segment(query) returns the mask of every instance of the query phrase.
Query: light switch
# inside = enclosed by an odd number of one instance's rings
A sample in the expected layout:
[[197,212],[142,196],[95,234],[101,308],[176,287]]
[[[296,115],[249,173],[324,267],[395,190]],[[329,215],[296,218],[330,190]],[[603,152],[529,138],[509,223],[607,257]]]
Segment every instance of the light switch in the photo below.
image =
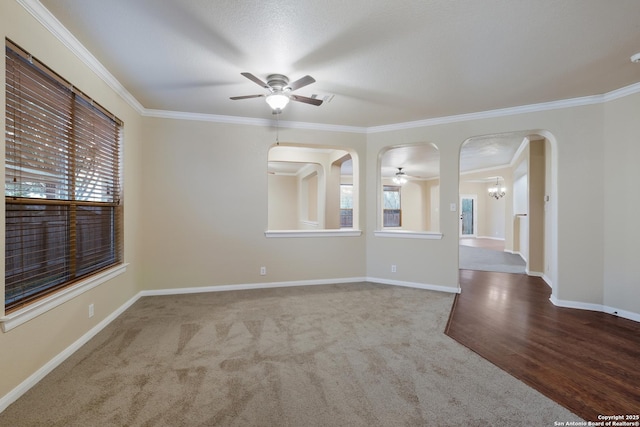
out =
[[450,206],[450,211],[455,212],[457,211],[457,207],[456,203],[451,203]]

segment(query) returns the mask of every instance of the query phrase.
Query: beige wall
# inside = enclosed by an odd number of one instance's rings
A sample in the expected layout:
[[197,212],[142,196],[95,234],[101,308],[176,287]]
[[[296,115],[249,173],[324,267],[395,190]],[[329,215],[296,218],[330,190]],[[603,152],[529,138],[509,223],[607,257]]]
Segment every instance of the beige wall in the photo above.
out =
[[[145,289],[153,289],[357,277],[365,277],[365,237],[267,238],[267,153],[275,138],[274,131],[268,128],[192,121],[144,118],[145,161],[142,171],[143,194],[142,199],[144,222],[141,226],[143,285]],[[287,143],[339,146],[352,150],[355,157],[364,158],[366,137],[360,134],[280,129],[280,140]],[[212,182],[226,182],[232,170],[235,185],[213,187]],[[259,276],[260,266],[267,266],[267,276]],[[360,162],[359,171],[366,170],[366,165]]]
[[[636,217],[640,207],[639,173],[640,98],[638,94],[600,104],[381,132],[372,129],[366,134],[295,129],[280,129],[280,141],[346,147],[354,152],[354,166],[360,176],[356,202],[360,200],[359,226],[363,231],[362,237],[267,238],[267,151],[275,140],[275,131],[270,128],[138,116],[123,100],[13,1],[0,1],[0,30],[125,121],[125,256],[129,266],[126,273],[0,336],[0,366],[9,366],[0,377],[0,397],[6,394],[141,290],[157,290],[185,287],[360,277],[452,287],[458,287],[458,213],[448,208],[459,201],[459,150],[464,140],[476,136],[519,131],[547,136],[552,157],[547,190],[551,198],[546,208],[549,214],[548,243],[551,247],[548,271],[555,299],[597,305],[603,304],[640,315],[639,253],[640,227]],[[379,186],[378,155],[383,148],[397,145],[398,141],[437,144],[440,153],[439,222],[442,240],[375,237]],[[96,316],[87,319],[87,304],[95,302]],[[267,266],[268,275],[259,276],[259,266]],[[0,124],[4,129],[4,106],[2,102]],[[390,264],[397,264],[397,273],[390,273]]]
[[544,196],[545,188],[545,140],[532,140],[529,144],[529,154],[528,181],[529,185],[528,198],[528,228],[529,234],[528,239],[529,247],[528,251],[527,270],[532,274],[542,275],[545,269],[544,264],[544,241],[545,235],[544,231],[545,221]]
[[[552,204],[548,208],[552,217],[551,244],[557,247],[557,258],[551,261],[549,277],[553,284],[555,294],[557,299],[597,304],[602,303],[603,287],[603,253],[596,247],[603,244],[603,215],[597,211],[578,221],[572,213],[578,206],[590,212],[591,188],[600,188],[603,175],[602,153],[603,117],[603,104],[486,119],[385,132],[369,133],[367,160],[369,165],[375,164],[375,154],[386,147],[395,145],[397,140],[435,143],[439,147],[441,166],[440,205],[448,208],[451,203],[458,204],[458,167],[460,146],[467,139],[476,136],[522,131],[524,135],[541,133],[550,137],[552,149],[552,196],[558,195],[558,200],[552,197]],[[443,234],[442,240],[391,241],[368,234],[367,270],[369,275],[389,279],[425,282],[438,285],[455,286],[457,282],[458,213],[441,209],[440,230]],[[375,198],[366,198],[367,226],[375,225]],[[407,252],[395,275],[389,272],[388,265],[404,247]],[[375,187],[375,173],[369,168],[367,188]],[[593,231],[584,234],[585,227]],[[585,169],[591,172],[585,176]]]
[[268,175],[268,228],[272,230],[293,230],[298,229],[298,208],[299,203],[298,196],[298,177],[290,175]]
[[[142,132],[141,117],[112,90],[22,8],[15,1],[0,1],[0,32],[39,59],[124,121],[124,180],[123,185],[125,209],[124,227],[125,231],[125,262],[129,264],[125,273],[5,333],[0,332],[0,366],[6,367],[0,376],[0,398],[6,394],[94,327],[139,292],[141,283],[139,253],[141,238],[139,233],[140,213],[140,188],[139,172],[142,160],[141,145]],[[0,107],[0,128],[5,129],[5,104],[3,95]],[[92,302],[95,307],[95,316],[88,318],[88,306]],[[0,62],[0,76],[5,76],[5,60]],[[5,144],[1,144],[3,158]],[[4,280],[0,288],[4,292]],[[4,223],[4,208],[1,214]],[[1,232],[4,239],[4,226]]]
[[635,94],[605,104],[604,174],[602,183],[594,183],[591,196],[588,196],[594,210],[602,210],[604,217],[604,242],[602,250],[604,254],[604,305],[635,313],[640,313],[640,222],[639,218],[640,208],[640,168],[638,163],[640,158],[640,94]]

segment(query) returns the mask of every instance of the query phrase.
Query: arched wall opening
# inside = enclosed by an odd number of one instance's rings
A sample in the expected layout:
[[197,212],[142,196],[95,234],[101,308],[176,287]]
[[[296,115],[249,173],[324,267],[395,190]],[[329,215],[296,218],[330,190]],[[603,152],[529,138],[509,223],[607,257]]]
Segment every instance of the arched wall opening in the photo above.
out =
[[[477,237],[489,241],[503,242],[502,250],[520,255],[526,263],[526,274],[542,277],[552,288],[552,296],[556,293],[558,273],[557,248],[558,243],[557,222],[557,141],[550,132],[543,130],[532,130],[499,134],[475,136],[467,139],[460,145],[460,166],[459,195],[476,194],[478,199],[477,208]],[[496,187],[500,190],[504,187],[504,195],[490,196],[488,190]]]
[[378,155],[378,162],[377,221],[376,230],[425,233],[438,233],[440,229],[440,154],[436,145],[432,143],[416,143],[412,144],[395,145],[383,148]]
[[322,230],[357,229],[359,225],[359,170],[357,153],[350,148],[289,143],[280,143],[272,146],[268,153],[268,189],[267,230]]

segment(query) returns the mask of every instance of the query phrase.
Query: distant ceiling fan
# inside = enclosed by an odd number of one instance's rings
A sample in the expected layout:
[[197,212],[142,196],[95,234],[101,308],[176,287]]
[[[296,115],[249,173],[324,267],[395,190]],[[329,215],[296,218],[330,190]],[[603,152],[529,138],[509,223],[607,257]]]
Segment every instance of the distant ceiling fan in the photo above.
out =
[[429,179],[425,176],[413,175],[409,175],[404,171],[405,167],[398,167],[395,173],[392,178],[393,183],[398,185],[402,185],[406,183],[411,180],[418,180],[423,181]]
[[290,84],[288,77],[280,74],[273,74],[268,76],[266,83],[252,74],[244,71],[242,75],[262,87],[269,90],[270,93],[230,97],[231,100],[236,100],[265,97],[267,103],[272,109],[274,114],[279,114],[284,108],[290,100],[301,102],[317,106],[321,105],[323,101],[319,99],[292,94],[293,91],[315,82],[315,79],[308,75],[301,78]]
[[404,172],[402,167],[398,167],[398,172],[396,172],[394,178],[393,176],[393,181],[395,184],[402,185],[406,183],[408,179],[408,175]]

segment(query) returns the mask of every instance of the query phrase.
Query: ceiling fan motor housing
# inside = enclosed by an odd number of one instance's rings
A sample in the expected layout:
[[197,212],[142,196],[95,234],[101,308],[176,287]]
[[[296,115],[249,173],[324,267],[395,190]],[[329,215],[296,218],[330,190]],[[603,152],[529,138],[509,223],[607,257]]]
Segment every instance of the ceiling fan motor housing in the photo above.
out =
[[272,74],[267,77],[267,81],[268,85],[275,91],[283,91],[287,86],[290,80],[286,76],[279,74]]

